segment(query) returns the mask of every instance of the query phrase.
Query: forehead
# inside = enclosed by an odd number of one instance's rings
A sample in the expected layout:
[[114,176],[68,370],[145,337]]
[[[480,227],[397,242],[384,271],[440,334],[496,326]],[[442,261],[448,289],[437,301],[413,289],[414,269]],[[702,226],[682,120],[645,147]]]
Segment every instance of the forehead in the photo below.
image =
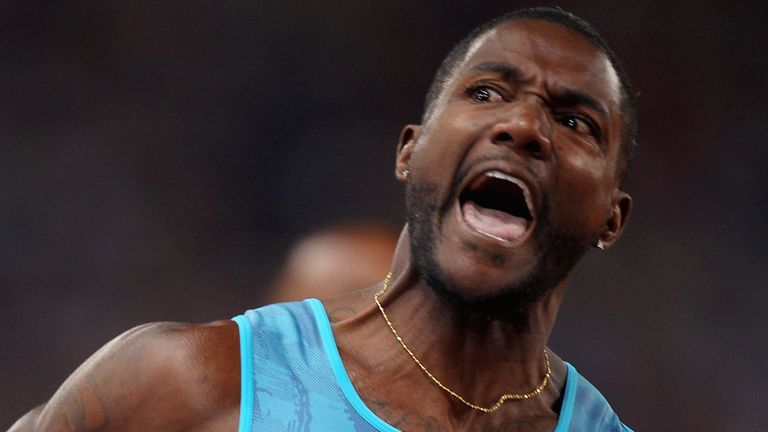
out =
[[605,104],[609,112],[618,113],[621,100],[621,91],[619,79],[607,56],[582,34],[561,25],[543,20],[521,19],[503,23],[480,36],[471,44],[463,60],[459,63],[454,71],[454,77],[460,77],[472,71],[474,66],[487,62],[500,62],[507,63],[524,72],[527,78],[544,86],[546,90],[563,89],[571,89],[584,92]]

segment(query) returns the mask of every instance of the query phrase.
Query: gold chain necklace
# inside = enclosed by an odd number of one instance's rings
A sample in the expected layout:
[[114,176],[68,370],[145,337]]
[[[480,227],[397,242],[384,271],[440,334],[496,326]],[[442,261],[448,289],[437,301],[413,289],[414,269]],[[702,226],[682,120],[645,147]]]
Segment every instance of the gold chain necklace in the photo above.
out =
[[530,392],[521,394],[503,394],[491,407],[484,407],[471,403],[443,384],[426,368],[410,349],[399,335],[390,321],[378,298],[388,290],[393,273],[389,272],[384,281],[383,288],[374,295],[374,299],[386,322],[395,337],[400,344],[425,374],[437,385],[442,389],[466,405],[474,409],[487,413],[495,412],[503,405],[506,400],[515,400],[528,399],[539,395],[549,383],[551,374],[550,363],[546,348],[544,350],[544,356],[546,368],[546,372],[540,385]]

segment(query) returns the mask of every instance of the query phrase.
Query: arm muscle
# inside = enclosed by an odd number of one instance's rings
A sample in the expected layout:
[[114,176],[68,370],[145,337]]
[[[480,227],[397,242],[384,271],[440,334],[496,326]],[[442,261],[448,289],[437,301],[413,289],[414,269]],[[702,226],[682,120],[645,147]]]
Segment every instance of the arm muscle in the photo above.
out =
[[238,407],[239,395],[239,353],[237,330],[232,322],[220,322],[207,325],[192,325],[169,323],[146,324],[128,331],[107,344],[84,363],[64,382],[48,403],[32,411],[18,421],[11,430],[20,432],[30,430],[53,431],[112,431],[191,430]]

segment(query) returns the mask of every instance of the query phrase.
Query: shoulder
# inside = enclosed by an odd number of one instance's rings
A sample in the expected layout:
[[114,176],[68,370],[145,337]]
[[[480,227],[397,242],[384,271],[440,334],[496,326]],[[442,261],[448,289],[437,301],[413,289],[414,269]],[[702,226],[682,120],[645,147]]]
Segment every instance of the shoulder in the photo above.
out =
[[352,320],[361,314],[370,312],[375,306],[373,299],[374,295],[380,288],[378,284],[363,289],[346,293],[338,296],[321,299],[322,303],[330,321],[334,324],[340,323],[346,320]]
[[209,324],[155,323],[141,325],[122,334],[107,344],[84,363],[70,376],[45,406],[39,419],[40,430],[148,430],[189,429],[223,416],[239,408],[239,343],[237,325],[229,321],[218,321]]
[[185,390],[182,394],[197,406],[214,396],[214,400],[228,399],[233,395],[236,400],[239,396],[238,391],[240,378],[239,359],[239,339],[237,325],[228,319],[205,324],[191,324],[166,322],[146,324],[133,329],[118,337],[112,350],[117,357],[135,363],[133,368],[134,378],[141,378],[142,383],[149,377],[153,377],[153,382],[167,383],[169,387],[178,387]]

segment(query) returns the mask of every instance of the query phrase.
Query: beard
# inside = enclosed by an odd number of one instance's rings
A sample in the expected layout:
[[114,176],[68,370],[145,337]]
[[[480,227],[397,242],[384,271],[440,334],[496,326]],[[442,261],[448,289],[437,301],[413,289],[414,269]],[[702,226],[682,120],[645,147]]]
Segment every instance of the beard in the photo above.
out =
[[564,280],[589,247],[576,236],[553,227],[549,221],[549,202],[545,196],[537,218],[537,224],[532,235],[534,242],[535,262],[531,270],[516,281],[495,290],[476,290],[482,292],[496,291],[494,293],[469,297],[451,281],[437,259],[435,250],[436,240],[440,234],[437,229],[441,224],[443,217],[457,198],[457,192],[452,192],[448,201],[440,205],[437,186],[413,181],[406,185],[406,220],[409,226],[409,235],[412,259],[421,276],[430,288],[442,297],[460,303],[472,309],[497,315],[491,311],[508,311],[512,308],[518,309],[541,298]]

